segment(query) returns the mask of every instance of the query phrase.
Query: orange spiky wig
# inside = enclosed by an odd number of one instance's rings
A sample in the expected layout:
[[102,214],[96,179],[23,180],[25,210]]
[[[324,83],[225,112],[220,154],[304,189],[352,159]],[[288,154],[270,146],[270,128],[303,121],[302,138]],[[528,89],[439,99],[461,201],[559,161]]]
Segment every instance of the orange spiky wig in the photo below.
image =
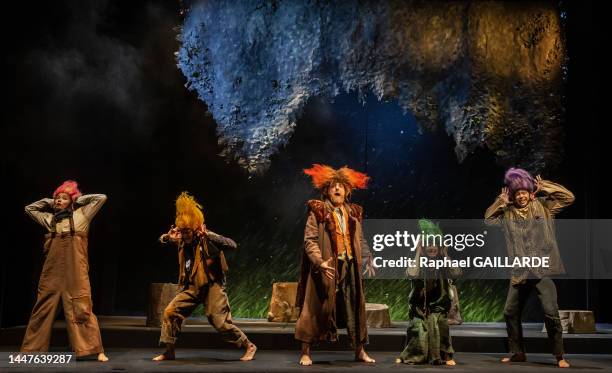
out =
[[369,178],[366,174],[353,170],[345,166],[337,170],[327,165],[315,164],[309,169],[304,169],[304,173],[311,177],[314,187],[323,192],[334,182],[338,182],[343,184],[347,190],[347,196],[351,193],[352,189],[365,189]]
[[202,206],[187,192],[182,192],[176,201],[176,215],[175,224],[177,228],[181,229],[188,228],[194,230],[196,230],[200,228],[204,222],[204,216],[202,210]]

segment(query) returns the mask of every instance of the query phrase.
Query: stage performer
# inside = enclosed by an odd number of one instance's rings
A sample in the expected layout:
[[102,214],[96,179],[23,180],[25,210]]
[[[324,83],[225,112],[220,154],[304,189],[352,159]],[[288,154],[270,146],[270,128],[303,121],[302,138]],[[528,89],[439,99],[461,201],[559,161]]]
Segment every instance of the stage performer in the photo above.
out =
[[[453,358],[454,351],[449,331],[448,316],[453,296],[452,278],[459,276],[461,272],[459,268],[422,268],[418,266],[409,267],[407,271],[412,287],[409,297],[409,323],[406,334],[406,344],[396,363],[444,365],[453,366],[457,364]],[[432,242],[427,245],[417,245],[415,261],[419,264],[419,258],[424,255],[433,260],[448,257],[448,247],[435,245],[435,238],[431,238]],[[420,219],[418,223],[419,233],[432,237],[443,237],[443,233],[438,225],[426,219]]]
[[521,324],[521,312],[530,293],[535,290],[543,309],[548,337],[553,346],[553,352],[559,367],[566,368],[571,365],[563,356],[562,327],[558,310],[556,286],[549,276],[565,273],[555,237],[554,218],[560,211],[574,202],[575,196],[561,185],[545,180],[538,176],[534,179],[526,170],[511,167],[505,174],[505,186],[493,204],[486,210],[485,219],[488,224],[501,226],[505,234],[508,253],[509,257],[550,257],[550,268],[525,268],[513,270],[503,314],[506,321],[511,356],[503,358],[501,362],[506,363],[526,361]]
[[21,352],[37,352],[48,351],[50,342],[53,323],[61,300],[64,312],[69,341],[77,357],[97,354],[97,359],[103,362],[108,360],[103,348],[97,319],[92,310],[91,290],[88,273],[88,232],[91,221],[108,198],[103,194],[81,195],[76,181],[67,180],[53,192],[53,198],[42,199],[25,207],[26,213],[49,232],[45,235],[44,252],[44,263],[39,282],[36,302],[32,311],[21,348]]
[[365,263],[367,272],[373,276],[371,253],[362,233],[363,207],[348,201],[354,188],[364,189],[369,178],[364,174],[345,167],[336,170],[326,165],[314,164],[312,168],[303,171],[312,178],[313,185],[322,193],[322,200],[308,200],[308,215],[304,236],[304,248],[296,304],[301,309],[295,331],[295,338],[302,342],[300,365],[312,365],[310,350],[311,345],[321,341],[337,341],[337,328],[346,328],[351,345],[355,348],[355,360],[367,363],[376,362],[365,351],[364,346],[368,341],[365,310],[365,298],[362,282],[361,265]]
[[223,340],[245,349],[245,353],[239,360],[246,361],[254,359],[257,348],[237,326],[233,324],[227,295],[225,291],[225,275],[228,269],[224,253],[225,249],[234,249],[238,246],[234,241],[208,230],[205,224],[201,205],[185,191],[176,199],[176,211],[175,226],[159,238],[162,243],[174,243],[178,248],[179,276],[179,285],[181,290],[164,310],[161,331],[160,344],[165,344],[166,351],[152,359],[156,361],[175,359],[175,344],[184,319],[190,315],[198,305],[203,304],[208,321],[221,335]]

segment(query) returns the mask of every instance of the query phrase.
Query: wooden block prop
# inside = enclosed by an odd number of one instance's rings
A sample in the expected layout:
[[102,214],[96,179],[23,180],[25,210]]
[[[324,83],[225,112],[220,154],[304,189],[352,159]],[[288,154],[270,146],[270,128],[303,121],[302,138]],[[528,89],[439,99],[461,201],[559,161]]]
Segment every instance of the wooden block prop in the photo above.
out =
[[176,295],[179,289],[178,284],[166,283],[151,283],[150,285],[147,303],[146,320],[146,327],[161,327],[163,317],[163,313],[166,307]]
[[[578,334],[583,334],[596,333],[595,320],[593,312],[586,310],[559,310],[559,313],[563,330],[563,333]],[[546,332],[546,326],[545,324],[541,332]]]
[[383,304],[378,304],[366,303],[365,307],[366,311],[366,316],[367,326],[371,328],[387,328],[391,327],[391,322],[390,318],[389,309],[387,305]]
[[268,321],[273,322],[293,322],[297,321],[298,314],[298,310],[295,305],[298,282],[280,282],[278,283],[273,283],[272,294],[268,315]]

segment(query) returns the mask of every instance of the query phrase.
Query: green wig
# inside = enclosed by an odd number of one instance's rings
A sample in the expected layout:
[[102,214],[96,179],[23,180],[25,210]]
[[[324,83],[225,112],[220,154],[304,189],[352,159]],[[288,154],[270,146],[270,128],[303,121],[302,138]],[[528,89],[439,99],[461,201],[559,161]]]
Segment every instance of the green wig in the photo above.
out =
[[441,229],[438,224],[436,224],[430,220],[423,218],[418,221],[418,225],[420,230],[420,232],[422,232],[426,235],[438,235],[443,236],[443,233]]

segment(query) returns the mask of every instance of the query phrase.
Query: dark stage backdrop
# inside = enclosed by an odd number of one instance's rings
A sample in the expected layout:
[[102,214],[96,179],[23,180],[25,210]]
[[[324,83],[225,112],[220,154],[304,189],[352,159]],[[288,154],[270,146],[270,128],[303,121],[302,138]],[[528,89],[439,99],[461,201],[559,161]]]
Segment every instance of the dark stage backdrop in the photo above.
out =
[[[220,158],[214,121],[206,112],[206,106],[183,87],[185,80],[176,67],[173,53],[179,48],[174,28],[180,24],[179,3],[164,1],[132,2],[118,1],[61,1],[19,4],[3,11],[4,86],[7,95],[2,112],[2,174],[4,187],[3,238],[1,263],[0,320],[2,326],[25,324],[33,304],[40,267],[43,230],[25,215],[22,206],[50,194],[63,179],[76,179],[85,193],[106,193],[110,198],[94,221],[90,233],[90,270],[95,311],[99,314],[143,314],[149,282],[175,282],[177,274],[176,251],[158,244],[157,237],[173,223],[175,197],[184,189],[193,192],[204,206],[208,227],[237,240],[241,249],[230,256],[229,290],[235,316],[263,317],[272,281],[297,279],[307,199],[317,197],[301,170],[314,162],[345,165],[368,172],[373,182],[367,191],[356,192],[353,200],[365,206],[367,218],[479,218],[499,191],[504,170],[484,148],[470,155],[462,164],[457,163],[451,139],[442,132],[421,134],[411,113],[403,115],[397,105],[367,97],[365,106],[359,103],[355,94],[340,95],[334,103],[311,99],[289,144],[273,158],[270,170],[261,176],[249,176],[232,161]],[[560,4],[567,13],[566,28],[569,55],[566,100],[566,148],[563,164],[542,174],[571,188],[578,201],[562,215],[567,218],[610,218],[595,165],[600,149],[595,146],[591,57],[590,3]],[[603,292],[610,281],[559,281],[560,308],[592,308],[600,321],[612,321],[612,309]],[[368,298],[399,305],[407,296],[405,283],[368,283]],[[482,282],[464,288],[492,290],[497,308],[480,319],[500,317],[506,283]],[[527,318],[538,318],[538,307],[531,307]]]

